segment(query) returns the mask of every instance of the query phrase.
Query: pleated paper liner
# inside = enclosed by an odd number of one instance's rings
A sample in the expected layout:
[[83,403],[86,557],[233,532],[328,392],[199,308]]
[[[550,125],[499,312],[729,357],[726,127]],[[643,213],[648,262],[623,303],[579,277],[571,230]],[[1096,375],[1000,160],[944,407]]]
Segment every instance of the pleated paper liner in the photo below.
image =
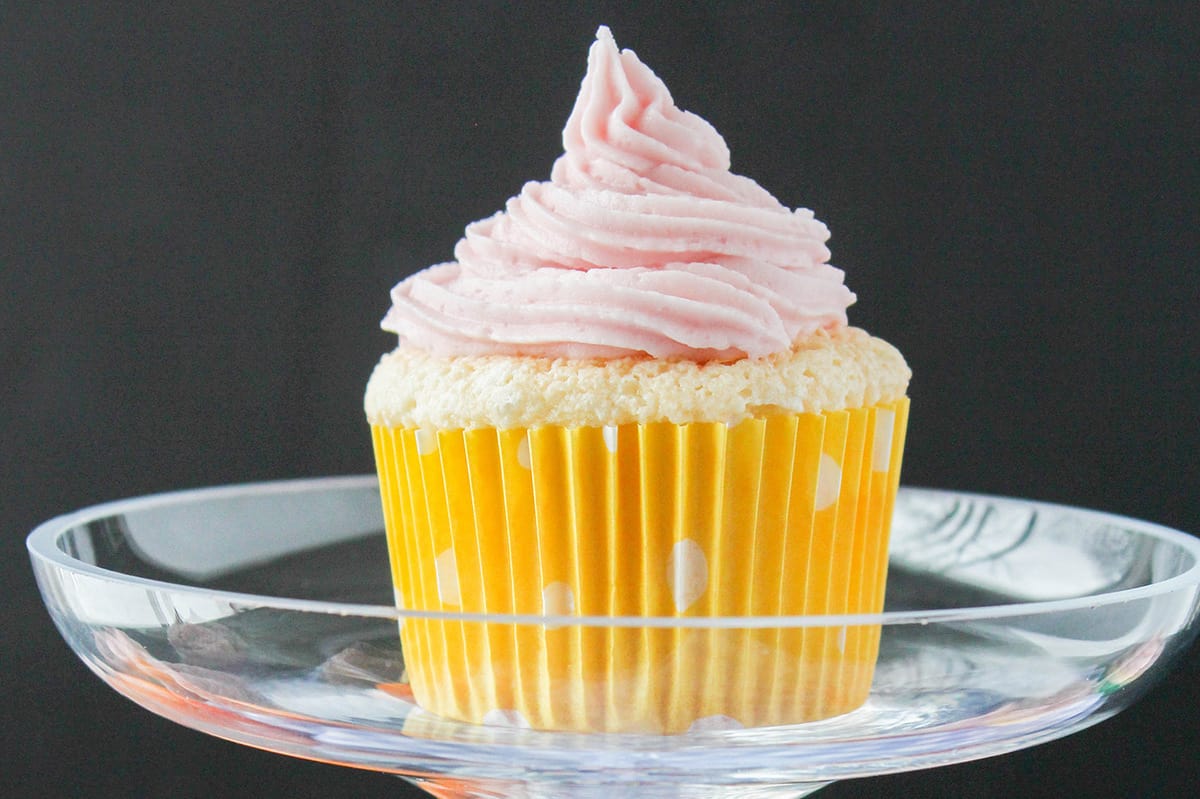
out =
[[[611,427],[447,430],[373,428],[397,602],[411,609],[564,616],[753,616],[870,613],[882,610],[890,522],[900,469],[908,406],[907,398],[879,406],[818,414],[780,414],[737,423],[631,424]],[[839,715],[863,704],[870,688],[879,642],[879,626],[752,629],[705,629],[529,625],[408,619],[400,626],[406,664],[417,703],[433,713],[471,722],[512,724],[540,729],[677,733],[694,729],[795,723]]]

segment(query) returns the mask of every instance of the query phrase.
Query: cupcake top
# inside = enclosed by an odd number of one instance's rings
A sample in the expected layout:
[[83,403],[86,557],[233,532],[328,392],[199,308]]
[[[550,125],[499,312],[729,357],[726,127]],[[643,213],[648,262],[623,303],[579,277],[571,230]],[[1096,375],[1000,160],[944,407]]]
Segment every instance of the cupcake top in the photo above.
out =
[[677,108],[664,84],[630,50],[618,51],[609,29],[601,27],[588,55],[588,70],[563,134],[564,153],[553,165],[549,182],[530,182],[497,214],[468,226],[452,261],[427,268],[396,285],[383,327],[399,335],[399,347],[380,361],[368,385],[365,410],[372,425],[451,428],[724,421],[786,411],[819,412],[889,401],[904,395],[910,372],[895,348],[847,325],[846,308],[856,300],[828,259],[828,230],[808,209],[789,210],[755,182],[730,172],[729,152],[722,137],[702,118]]
[[636,356],[704,361],[752,358],[787,351],[799,337],[846,324],[846,309],[856,298],[843,284],[843,272],[827,263],[829,230],[808,209],[789,210],[751,179],[732,174],[725,140],[703,119],[676,107],[664,83],[629,50],[619,51],[608,28],[601,27],[589,52],[587,72],[563,134],[564,154],[554,163],[549,182],[530,182],[496,215],[469,225],[455,249],[455,260],[425,269],[396,285],[383,327],[398,334],[401,346],[418,348],[436,355],[513,355],[558,358],[613,358]]
[[783,412],[817,412],[867,406],[903,397],[911,372],[893,346],[856,328],[844,327],[831,331],[821,330],[798,340],[789,350],[756,359],[745,358],[732,362],[655,359],[635,356],[615,359],[573,360],[500,355],[446,358],[404,346],[383,357],[371,377],[366,396],[366,415],[373,425],[449,429],[485,427],[596,426],[665,421],[680,424],[705,421],[733,422]]

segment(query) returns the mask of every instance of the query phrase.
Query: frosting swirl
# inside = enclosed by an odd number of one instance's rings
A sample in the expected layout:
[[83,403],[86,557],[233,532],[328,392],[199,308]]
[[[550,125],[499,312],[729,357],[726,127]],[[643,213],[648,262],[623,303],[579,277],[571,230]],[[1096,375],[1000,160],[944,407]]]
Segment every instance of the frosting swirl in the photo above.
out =
[[405,344],[439,355],[515,355],[578,358],[610,358],[634,355],[702,361],[760,357],[788,349],[797,337],[846,324],[845,310],[854,300],[839,270],[828,263],[828,230],[808,209],[789,210],[753,181],[730,172],[729,151],[722,137],[704,119],[676,107],[664,83],[629,50],[619,51],[608,29],[602,26],[589,52],[587,73],[563,134],[564,153],[553,165],[550,182],[528,182],[500,213],[469,225],[454,251],[455,261],[432,266],[402,281],[391,291],[392,307],[382,324]]

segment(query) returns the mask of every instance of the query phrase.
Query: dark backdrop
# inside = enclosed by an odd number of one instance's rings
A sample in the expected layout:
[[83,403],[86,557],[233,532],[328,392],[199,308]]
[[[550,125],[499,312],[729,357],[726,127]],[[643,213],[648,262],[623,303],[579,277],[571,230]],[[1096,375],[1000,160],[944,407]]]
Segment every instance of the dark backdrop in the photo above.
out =
[[[679,104],[708,118],[728,139],[737,171],[755,178],[789,205],[809,205],[832,227],[835,260],[860,298],[851,320],[898,344],[916,372],[905,482],[1024,496],[1090,506],[1200,531],[1197,471],[1198,130],[1197,20],[1187,3],[1144,10],[1096,4],[1060,11],[803,4],[786,11],[762,4],[537,7],[490,3],[430,10],[415,5],[210,3],[67,8],[15,2],[0,6],[0,560],[12,598],[3,617],[0,794],[22,796],[405,795],[395,778],[306,763],[243,748],[169,724],[116,696],[72,657],[40,606],[23,549],[23,535],[45,517],[101,500],[204,484],[369,471],[373,466],[359,401],[366,376],[392,339],[377,329],[390,286],[409,271],[448,258],[464,224],[494,211],[528,179],[547,177],[596,26],[603,21],[666,80]],[[1189,796],[1200,781],[1200,731],[1195,723],[1200,657],[1193,652],[1155,693],[1119,717],[1069,739],[987,762],[834,786],[822,796]]]

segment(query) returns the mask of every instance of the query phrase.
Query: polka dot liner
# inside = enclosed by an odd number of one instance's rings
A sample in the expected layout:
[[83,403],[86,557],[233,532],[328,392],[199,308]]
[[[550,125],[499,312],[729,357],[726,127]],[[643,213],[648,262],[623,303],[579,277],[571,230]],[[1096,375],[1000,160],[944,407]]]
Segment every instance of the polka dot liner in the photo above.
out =
[[420,706],[440,715],[476,722],[548,729],[682,733],[813,720],[847,712],[866,700],[878,647],[878,627],[724,630],[579,627],[566,621],[572,616],[714,616],[867,613],[882,609],[891,510],[899,478],[908,403],[904,400],[848,411],[775,415],[741,422],[455,430],[373,428],[398,603],[407,608],[553,616],[546,626],[408,619],[400,630],[413,691]]

